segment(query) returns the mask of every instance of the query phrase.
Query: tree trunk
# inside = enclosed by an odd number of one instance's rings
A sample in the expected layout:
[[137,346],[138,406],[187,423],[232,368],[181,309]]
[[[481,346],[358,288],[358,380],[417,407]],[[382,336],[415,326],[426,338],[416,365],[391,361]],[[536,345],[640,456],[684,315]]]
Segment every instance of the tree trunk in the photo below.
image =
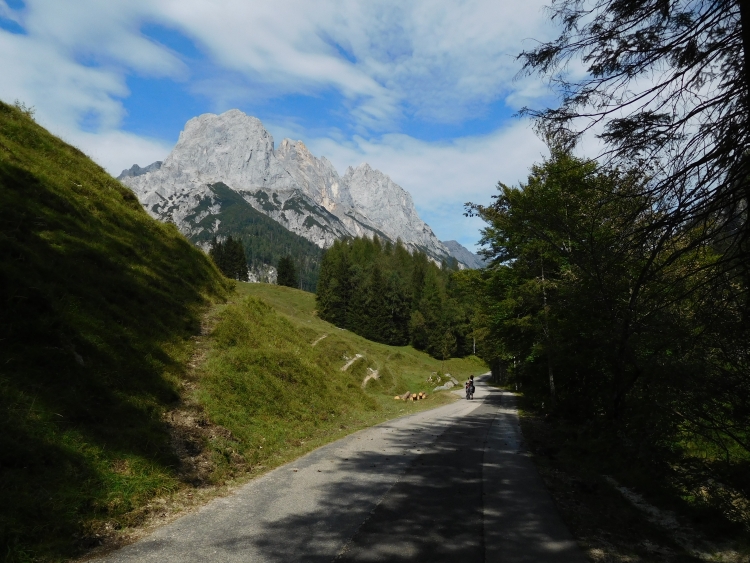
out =
[[750,68],[747,66],[750,59],[750,4],[745,0],[737,0],[740,8],[740,22],[743,45],[743,68],[746,92],[745,91],[746,111],[746,119],[750,110]]
[[547,353],[548,369],[551,398],[551,406],[554,411],[556,405],[556,391],[554,383],[552,352],[553,344],[549,326],[548,311],[543,263],[542,261],[541,266],[542,288],[544,312],[544,321],[547,343]]

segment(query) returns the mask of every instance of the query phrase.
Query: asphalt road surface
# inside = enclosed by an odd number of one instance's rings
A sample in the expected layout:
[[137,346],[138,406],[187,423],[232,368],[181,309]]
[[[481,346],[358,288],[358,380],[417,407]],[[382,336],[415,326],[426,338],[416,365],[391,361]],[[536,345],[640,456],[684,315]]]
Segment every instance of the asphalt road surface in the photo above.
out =
[[461,400],[446,406],[394,420],[357,433],[316,450],[249,483],[230,496],[216,500],[199,510],[157,530],[145,539],[96,560],[109,563],[153,562],[168,563],[215,562],[491,562],[584,563],[585,559],[565,527],[524,448],[512,395],[478,383],[474,401]]

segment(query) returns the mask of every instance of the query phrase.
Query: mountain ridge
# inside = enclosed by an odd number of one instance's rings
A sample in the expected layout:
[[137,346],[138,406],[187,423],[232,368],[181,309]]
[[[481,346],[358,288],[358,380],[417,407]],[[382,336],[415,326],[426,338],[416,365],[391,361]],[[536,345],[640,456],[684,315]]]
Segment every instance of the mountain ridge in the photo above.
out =
[[[321,248],[328,248],[334,240],[355,236],[377,236],[395,243],[399,238],[410,251],[422,251],[438,263],[454,255],[435,235],[431,228],[419,217],[410,194],[385,174],[366,163],[350,168],[341,177],[328,159],[315,157],[302,141],[283,139],[277,149],[272,136],[258,119],[235,109],[221,114],[204,114],[188,121],[173,150],[166,159],[142,168],[136,164],[117,178],[133,190],[148,212],[156,218],[173,222],[192,240],[208,228],[217,231],[221,222],[221,206],[209,186],[220,182],[239,194],[255,209],[268,216],[292,232],[309,240]],[[191,211],[199,206],[204,210],[197,216]],[[216,219],[207,227],[206,216],[212,216]],[[466,268],[471,265],[456,257]]]
[[483,259],[474,253],[471,252],[457,241],[453,240],[446,241],[441,241],[444,246],[450,251],[452,256],[456,258],[460,262],[472,269],[479,269],[484,268],[486,264]]

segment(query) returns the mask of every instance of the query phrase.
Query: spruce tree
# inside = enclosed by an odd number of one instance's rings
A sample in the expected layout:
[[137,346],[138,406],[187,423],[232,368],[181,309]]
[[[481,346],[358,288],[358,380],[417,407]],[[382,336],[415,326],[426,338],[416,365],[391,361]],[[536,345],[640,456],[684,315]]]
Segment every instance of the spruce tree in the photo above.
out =
[[218,241],[216,236],[214,236],[211,242],[209,253],[209,255],[217,267],[223,274],[225,270],[223,261],[224,259],[224,244]]
[[347,305],[345,321],[345,328],[363,336],[368,330],[368,297],[366,280],[368,275],[360,264],[353,264],[349,269],[349,279],[345,282],[346,288],[349,298]]
[[427,336],[426,351],[435,357],[441,357],[444,335],[447,328],[444,321],[444,308],[446,300],[441,287],[437,273],[430,269],[426,275],[422,298],[419,304],[419,310],[424,318],[426,335]]
[[249,278],[248,265],[243,243],[240,239],[232,240],[232,245],[227,253],[231,266],[232,278],[241,281],[248,281]]
[[385,300],[389,318],[388,331],[386,342],[392,345],[406,345],[409,341],[410,297],[408,293],[406,285],[397,271],[391,271],[387,281],[386,287]]
[[248,281],[249,277],[248,266],[243,244],[240,240],[234,240],[231,235],[223,242],[219,242],[216,237],[212,238],[209,254],[216,265],[225,276],[231,279],[242,281]]
[[319,317],[340,327],[345,328],[346,311],[348,300],[348,293],[346,289],[349,279],[346,251],[347,247],[339,241],[335,241],[332,247],[327,250],[322,258],[316,296],[316,301]]
[[371,269],[368,282],[366,288],[366,308],[364,320],[364,324],[366,329],[364,334],[369,339],[380,342],[389,343],[391,330],[391,320],[386,299],[386,284],[381,269],[376,262]]
[[298,288],[299,284],[299,280],[293,259],[289,254],[279,260],[277,275],[277,284],[289,287]]
[[[372,340],[394,345],[405,345],[410,342],[417,348],[426,350],[437,358],[461,349],[457,344],[464,343],[467,324],[464,311],[457,303],[470,297],[457,291],[455,296],[447,293],[452,276],[457,274],[449,264],[443,269],[431,262],[423,252],[410,253],[399,240],[394,244],[374,237],[337,241],[323,255],[316,299],[318,312],[322,319]],[[446,333],[451,333],[452,343],[446,347]]]
[[319,276],[316,291],[316,304],[318,316],[322,319],[335,324],[333,311],[335,297],[333,293],[334,287],[334,264],[336,255],[334,249],[336,242],[323,256],[321,262]]

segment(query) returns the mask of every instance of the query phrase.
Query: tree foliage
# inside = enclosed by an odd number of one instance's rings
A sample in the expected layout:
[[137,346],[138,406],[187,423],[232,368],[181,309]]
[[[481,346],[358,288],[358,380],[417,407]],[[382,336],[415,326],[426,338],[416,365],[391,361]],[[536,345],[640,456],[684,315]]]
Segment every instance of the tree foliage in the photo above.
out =
[[[660,220],[638,226],[663,235],[660,244],[668,245],[671,230],[700,223],[703,236],[695,239],[696,246],[714,240],[728,269],[736,271],[737,261],[750,262],[750,229],[747,212],[750,191],[747,153],[750,136],[750,71],[746,65],[750,46],[750,6],[742,0],[555,0],[550,8],[552,20],[562,25],[559,37],[521,55],[527,72],[540,72],[550,77],[563,96],[560,108],[526,112],[538,118],[538,125],[547,135],[572,141],[588,129],[599,129],[606,148],[603,156],[608,164],[647,169],[651,177],[641,185],[642,205],[659,208]],[[581,80],[569,80],[565,73],[569,63],[581,60],[587,72]],[[678,247],[675,252],[692,252],[692,248]],[[749,277],[748,268],[742,274]]]
[[277,284],[294,288],[299,288],[299,277],[295,266],[294,261],[290,255],[288,255],[281,258],[278,263],[277,274]]
[[[251,272],[258,273],[266,272],[269,266],[276,266],[281,258],[288,255],[294,256],[295,264],[300,281],[298,287],[303,290],[313,292],[316,288],[322,253],[321,249],[306,239],[290,231],[274,220],[253,208],[242,196],[222,183],[217,183],[210,186],[213,197],[206,197],[194,211],[195,217],[201,217],[200,221],[196,221],[191,240],[202,245],[211,243],[212,236],[216,236],[220,239],[230,236],[242,242],[248,266]],[[219,205],[222,209],[218,216],[206,212],[211,206]]]
[[216,265],[223,274],[228,278],[240,281],[248,281],[248,265],[242,241],[238,239],[236,240],[230,235],[225,241],[219,241],[216,237],[212,238],[209,254]]
[[336,242],[323,256],[316,298],[319,316],[326,320],[375,341],[396,345],[410,344],[438,358],[469,354],[472,350],[471,329],[474,309],[459,280],[467,274],[458,271],[455,263],[438,266],[430,261],[424,253],[409,253],[400,242],[383,244],[376,236],[374,239],[360,238]]
[[750,333],[744,314],[748,285],[724,263],[722,239],[707,237],[704,222],[675,226],[666,220],[655,194],[643,189],[650,179],[640,170],[608,169],[553,147],[551,159],[533,168],[526,184],[516,188],[500,184],[492,205],[472,205],[469,210],[488,222],[483,232],[484,254],[493,263],[474,283],[481,300],[482,319],[493,355],[506,363],[512,376],[541,401],[556,400],[555,411],[572,419],[612,425],[641,452],[672,449],[689,439],[725,456],[746,460],[750,449],[750,369],[747,344]]

